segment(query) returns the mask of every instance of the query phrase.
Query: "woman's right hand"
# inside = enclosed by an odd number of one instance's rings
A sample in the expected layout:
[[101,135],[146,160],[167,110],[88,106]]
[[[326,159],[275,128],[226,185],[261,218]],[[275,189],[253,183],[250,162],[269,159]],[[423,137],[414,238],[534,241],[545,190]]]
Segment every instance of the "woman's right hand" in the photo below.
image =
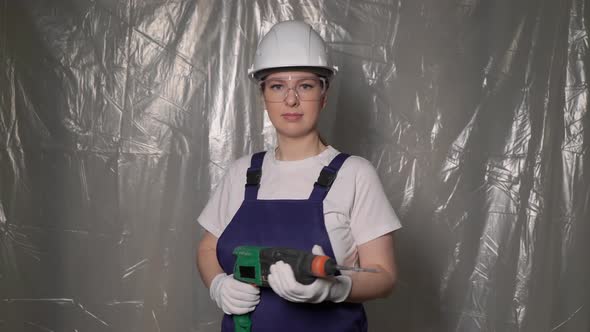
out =
[[225,313],[231,315],[241,315],[253,311],[260,300],[260,289],[254,286],[237,280],[233,278],[233,275],[228,275],[224,273],[220,273],[212,280],[210,288],[210,296]]

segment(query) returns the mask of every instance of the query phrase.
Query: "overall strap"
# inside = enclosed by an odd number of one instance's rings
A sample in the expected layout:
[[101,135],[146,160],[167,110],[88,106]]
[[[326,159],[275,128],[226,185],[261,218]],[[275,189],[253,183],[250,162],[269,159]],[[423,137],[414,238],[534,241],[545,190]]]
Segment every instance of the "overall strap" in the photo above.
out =
[[245,200],[256,200],[260,183],[262,172],[262,167],[264,156],[266,151],[253,154],[251,160],[251,164],[247,171],[247,176],[245,188]]
[[336,178],[338,172],[342,166],[345,161],[350,155],[343,153],[341,153],[335,157],[328,166],[325,166],[322,170],[315,184],[312,192],[308,200],[317,201],[322,201],[327,195],[332,185]]

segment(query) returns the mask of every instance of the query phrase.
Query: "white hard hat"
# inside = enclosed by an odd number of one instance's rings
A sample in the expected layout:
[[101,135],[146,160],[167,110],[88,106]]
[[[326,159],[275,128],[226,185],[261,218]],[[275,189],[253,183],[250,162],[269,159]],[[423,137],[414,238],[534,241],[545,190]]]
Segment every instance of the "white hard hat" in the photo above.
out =
[[285,21],[275,24],[262,39],[258,45],[253,63],[248,72],[249,76],[254,79],[259,79],[261,72],[277,68],[300,67],[306,67],[312,69],[316,69],[327,74],[328,78],[336,74],[338,67],[331,64],[324,41],[316,31],[309,25],[301,21]]

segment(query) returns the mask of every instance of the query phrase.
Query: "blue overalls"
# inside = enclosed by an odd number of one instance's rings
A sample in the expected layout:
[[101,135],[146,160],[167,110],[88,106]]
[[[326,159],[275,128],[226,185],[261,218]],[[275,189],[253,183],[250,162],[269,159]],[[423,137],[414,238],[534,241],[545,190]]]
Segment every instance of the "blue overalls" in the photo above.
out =
[[[250,167],[247,172],[247,182],[245,190],[245,198],[241,206],[218,240],[217,247],[217,256],[221,266],[228,275],[233,273],[235,258],[232,254],[234,248],[241,245],[288,247],[303,250],[310,251],[315,243],[321,245],[327,256],[334,257],[333,251],[324,222],[323,202],[340,168],[349,155],[341,153],[333,159],[329,165],[323,168],[309,198],[305,200],[282,199],[278,200],[257,200],[263,160],[265,152],[253,154]],[[276,295],[271,288],[261,288],[260,302],[251,314],[252,324],[252,332],[331,332],[367,332],[367,322],[363,305],[356,303],[340,303],[326,302],[315,304],[290,302]],[[225,315],[222,322],[222,332],[234,332],[234,324],[231,315]]]

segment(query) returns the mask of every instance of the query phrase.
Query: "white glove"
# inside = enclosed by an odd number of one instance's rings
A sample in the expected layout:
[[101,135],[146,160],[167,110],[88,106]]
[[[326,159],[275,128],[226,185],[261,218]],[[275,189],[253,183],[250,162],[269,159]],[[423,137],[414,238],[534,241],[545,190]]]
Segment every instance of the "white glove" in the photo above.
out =
[[[296,281],[292,268],[286,263],[280,261],[270,266],[270,273],[268,277],[268,283],[276,294],[285,299],[292,302],[298,302],[319,303],[323,301],[342,302],[347,298],[350,293],[352,286],[352,281],[350,277],[344,275],[327,278],[317,278],[311,285],[304,285]],[[319,245],[315,245],[311,252],[316,255],[325,255],[323,250]]]
[[260,299],[260,290],[254,286],[237,280],[233,278],[233,274],[229,275],[223,273],[219,274],[212,280],[210,288],[210,296],[224,312],[229,315],[238,315],[245,314],[254,310]]

